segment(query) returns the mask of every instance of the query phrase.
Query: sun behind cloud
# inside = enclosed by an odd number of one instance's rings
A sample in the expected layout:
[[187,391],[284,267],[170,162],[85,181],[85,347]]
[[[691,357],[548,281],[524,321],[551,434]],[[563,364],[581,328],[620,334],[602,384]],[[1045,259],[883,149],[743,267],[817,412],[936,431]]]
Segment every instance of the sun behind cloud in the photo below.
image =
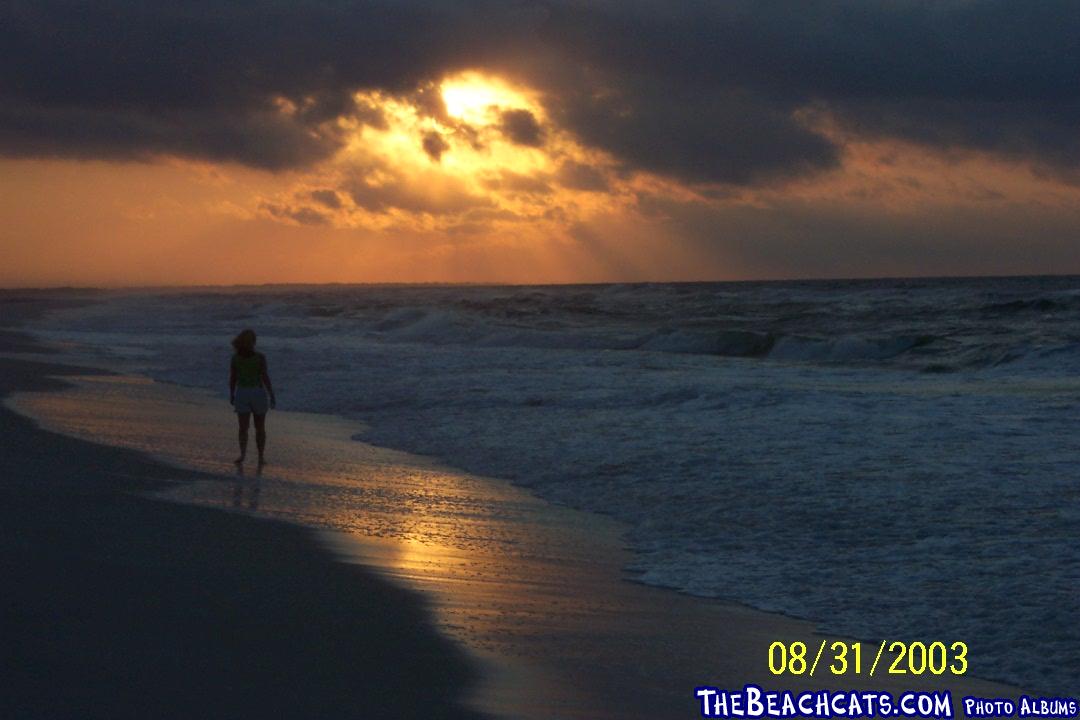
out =
[[627,201],[623,180],[615,178],[613,161],[607,154],[585,147],[571,134],[552,124],[537,93],[494,75],[469,70],[403,94],[359,91],[353,98],[360,111],[340,122],[347,143],[331,161],[300,177],[293,189],[262,200],[262,216],[283,223],[389,230],[449,231],[454,234],[551,237],[564,231],[568,224]]
[[500,110],[508,108],[524,108],[535,114],[541,113],[541,107],[526,91],[512,86],[500,78],[470,71],[444,79],[439,88],[447,113],[451,118],[472,124],[482,124],[494,121]]

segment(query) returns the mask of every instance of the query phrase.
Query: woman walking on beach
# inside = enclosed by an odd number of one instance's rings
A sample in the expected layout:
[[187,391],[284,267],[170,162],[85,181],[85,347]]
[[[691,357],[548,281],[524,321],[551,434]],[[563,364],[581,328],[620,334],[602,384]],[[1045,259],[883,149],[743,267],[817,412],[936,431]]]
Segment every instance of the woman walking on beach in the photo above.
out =
[[234,462],[239,465],[245,461],[250,420],[254,416],[257,446],[260,466],[264,463],[266,438],[265,417],[268,409],[277,405],[264,354],[255,351],[256,335],[252,329],[245,329],[231,341],[236,352],[231,358],[229,379],[230,403],[234,406],[239,425],[239,439],[240,455]]

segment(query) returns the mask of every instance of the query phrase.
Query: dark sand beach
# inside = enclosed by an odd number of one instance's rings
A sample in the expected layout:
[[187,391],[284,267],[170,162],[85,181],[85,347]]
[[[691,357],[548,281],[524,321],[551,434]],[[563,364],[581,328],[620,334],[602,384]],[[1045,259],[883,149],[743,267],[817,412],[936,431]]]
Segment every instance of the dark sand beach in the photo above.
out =
[[[207,508],[151,500],[143,494],[198,475],[160,464],[139,453],[49,433],[5,408],[0,408],[0,461],[5,599],[2,626],[4,664],[0,716],[12,718],[409,717],[474,718],[459,702],[472,676],[464,653],[433,630],[426,606],[417,594],[391,584],[362,567],[336,562],[311,534],[296,526]],[[61,389],[64,384],[44,376],[80,373],[75,367],[0,358],[0,392]],[[3,351],[34,349],[24,336],[5,335]]]
[[[424,459],[355,442],[356,423],[303,413],[276,412],[271,427],[273,462],[255,485],[250,475],[228,477],[229,419],[219,399],[198,391],[45,363],[3,360],[3,392],[22,391],[7,402],[66,435],[50,433],[5,408],[3,464],[11,540],[4,544],[17,591],[7,618],[15,692],[6,698],[24,716],[260,716],[272,711],[283,717],[470,717],[465,705],[493,716],[520,718],[669,718],[698,716],[693,688],[701,683],[736,688],[747,682],[784,689],[953,690],[954,696],[1017,697],[1019,690],[966,677],[832,676],[776,678],[767,669],[766,650],[772,641],[820,643],[813,623],[628,582],[620,525],[609,519],[550,505],[500,481],[466,475]],[[253,517],[252,512],[329,530],[317,536],[304,528]],[[44,376],[72,376],[68,385]]]

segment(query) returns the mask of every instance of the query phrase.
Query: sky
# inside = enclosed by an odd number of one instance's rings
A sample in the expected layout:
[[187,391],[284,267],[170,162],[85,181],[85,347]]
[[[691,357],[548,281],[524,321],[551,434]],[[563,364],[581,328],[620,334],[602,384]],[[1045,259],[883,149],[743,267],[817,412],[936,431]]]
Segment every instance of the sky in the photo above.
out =
[[609,0],[414,2],[410,0],[192,1],[188,2],[7,0],[0,4],[0,286],[230,284],[281,282],[593,282],[1080,273],[1080,4],[1070,0]]

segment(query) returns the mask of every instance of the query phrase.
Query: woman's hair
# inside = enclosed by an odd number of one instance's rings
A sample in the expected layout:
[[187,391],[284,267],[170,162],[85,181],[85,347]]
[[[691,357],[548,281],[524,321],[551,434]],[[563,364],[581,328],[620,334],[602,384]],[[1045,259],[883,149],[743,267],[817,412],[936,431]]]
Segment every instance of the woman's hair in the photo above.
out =
[[256,335],[254,331],[250,329],[243,329],[230,343],[239,354],[246,355],[254,352],[254,348],[256,343]]

